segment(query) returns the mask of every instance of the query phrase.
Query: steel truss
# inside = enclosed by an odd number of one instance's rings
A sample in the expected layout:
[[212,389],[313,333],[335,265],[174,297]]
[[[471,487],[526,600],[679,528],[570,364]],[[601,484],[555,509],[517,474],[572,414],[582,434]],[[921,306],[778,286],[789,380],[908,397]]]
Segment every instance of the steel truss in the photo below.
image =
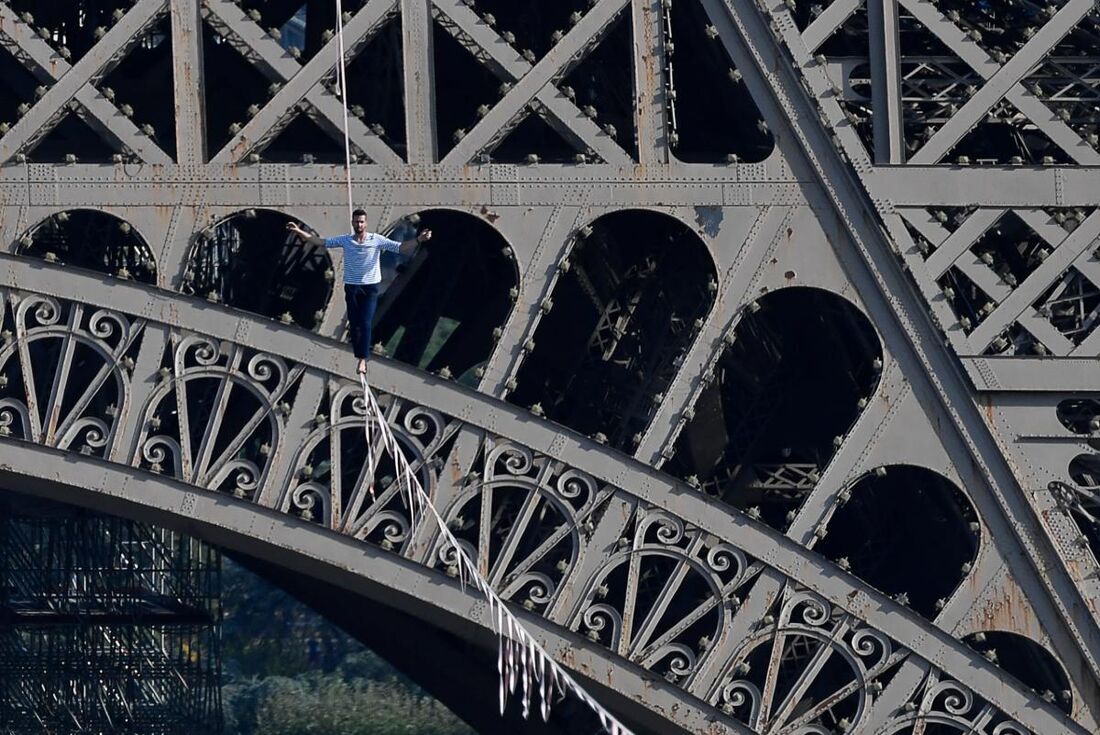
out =
[[[453,209],[498,231],[517,275],[505,288],[511,309],[460,387],[449,367],[429,372],[380,359],[378,384],[425,481],[503,593],[581,653],[606,662],[635,717],[655,731],[713,723],[728,730],[916,732],[933,722],[975,732],[1090,732],[1100,723],[1100,591],[1094,517],[1096,432],[1091,420],[1064,419],[1063,402],[1096,397],[1100,348],[1098,131],[1093,107],[1097,28],[1092,1],[971,3],[950,1],[600,0],[567,15],[536,44],[475,1],[371,0],[344,4],[350,61],[384,38],[402,106],[352,111],[355,193],[376,227],[402,226],[423,210]],[[428,530],[413,526],[384,486],[372,502],[348,453],[357,417],[340,344],[343,316],[339,295],[307,313],[248,315],[190,287],[198,271],[226,265],[191,260],[222,221],[253,209],[286,213],[327,234],[345,226],[341,169],[315,163],[339,131],[340,100],[332,93],[336,40],[307,21],[302,41],[285,30],[296,6],[222,0],[137,0],[79,45],[13,0],[0,7],[0,44],[32,78],[25,100],[0,114],[0,192],[5,301],[0,434],[34,443],[0,442],[5,458],[76,456],[175,492],[216,491],[235,509],[288,513],[286,533],[313,525],[363,542],[380,558],[402,555],[443,580],[447,567]],[[634,207],[658,212],[680,221],[713,259],[712,307],[661,348],[660,363],[672,366],[659,391],[622,410],[647,424],[636,436],[582,435],[504,400],[523,388],[524,366],[551,338],[537,330],[562,302],[578,243],[610,213]],[[768,295],[794,286],[820,289],[854,304],[882,343],[870,391],[812,462],[763,453],[752,467],[721,467],[751,492],[788,503],[782,525],[722,499],[721,487],[666,474],[720,381],[725,351],[747,338],[745,316],[769,307]],[[979,540],[957,586],[927,619],[864,583],[838,560],[813,552],[862,481],[899,464],[934,469],[968,498],[963,526]],[[32,248],[39,223],[88,207],[118,216],[146,243],[156,279],[139,279],[125,257],[91,275],[58,248]],[[713,159],[682,162],[677,148],[707,132],[692,114],[729,89],[697,85],[717,57],[728,62],[722,77],[754,102],[751,151],[703,151]],[[1018,634],[1042,646],[1068,675],[1064,687],[1034,692],[961,641],[992,630]],[[121,100],[123,62],[169,41],[173,90],[141,100]],[[75,143],[70,157],[53,132],[74,115],[108,146],[102,161]],[[473,80],[458,104],[443,82],[454,66]],[[775,687],[782,670],[793,691],[817,693],[807,709]],[[314,126],[318,151],[302,151],[297,122]],[[612,65],[603,56],[626,32],[631,50]],[[715,45],[696,63],[676,38]],[[616,106],[624,75],[634,83],[626,117]],[[684,704],[680,716],[645,704],[647,696]],[[425,592],[424,607],[443,606],[448,592]],[[113,491],[90,478],[75,483],[105,497]],[[55,363],[39,357],[47,339],[60,345]],[[609,317],[600,340],[630,328]],[[146,123],[159,115],[175,122],[171,132]],[[769,417],[767,393],[750,417]],[[334,270],[311,261],[320,282]],[[687,29],[672,18],[706,18]],[[813,419],[810,405],[790,423]]]

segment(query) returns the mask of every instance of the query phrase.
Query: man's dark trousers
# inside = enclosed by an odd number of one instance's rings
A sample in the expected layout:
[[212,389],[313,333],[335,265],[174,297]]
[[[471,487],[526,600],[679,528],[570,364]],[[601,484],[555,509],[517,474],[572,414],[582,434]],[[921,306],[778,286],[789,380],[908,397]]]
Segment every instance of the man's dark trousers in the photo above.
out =
[[378,284],[345,284],[345,294],[347,313],[350,329],[350,337],[355,357],[363,359],[369,358],[371,351],[372,325],[378,299]]

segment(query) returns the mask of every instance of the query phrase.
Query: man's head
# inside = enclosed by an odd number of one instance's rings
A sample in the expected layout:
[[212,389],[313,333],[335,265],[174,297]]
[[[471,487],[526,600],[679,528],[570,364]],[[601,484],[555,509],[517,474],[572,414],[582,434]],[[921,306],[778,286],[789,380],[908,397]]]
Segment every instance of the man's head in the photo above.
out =
[[367,215],[364,209],[356,209],[352,214],[352,219],[353,231],[358,234],[366,231],[367,225]]

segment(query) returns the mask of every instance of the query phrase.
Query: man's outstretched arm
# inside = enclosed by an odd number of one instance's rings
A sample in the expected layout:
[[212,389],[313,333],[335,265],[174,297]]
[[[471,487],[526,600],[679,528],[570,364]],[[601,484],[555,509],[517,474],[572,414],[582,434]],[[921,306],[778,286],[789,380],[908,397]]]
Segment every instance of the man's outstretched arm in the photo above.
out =
[[433,232],[429,229],[425,229],[412,238],[410,238],[400,243],[400,254],[406,256],[411,256],[414,252],[418,244],[431,239]]
[[296,222],[290,221],[287,225],[287,230],[294,234],[307,244],[318,246],[323,246],[326,241],[322,238],[311,234],[305,230]]

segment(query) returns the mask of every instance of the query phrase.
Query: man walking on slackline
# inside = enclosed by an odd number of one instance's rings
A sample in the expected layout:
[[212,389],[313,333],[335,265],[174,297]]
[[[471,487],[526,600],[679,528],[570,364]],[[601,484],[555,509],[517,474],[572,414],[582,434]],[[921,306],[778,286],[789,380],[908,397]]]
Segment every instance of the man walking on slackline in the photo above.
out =
[[326,239],[309,234],[296,222],[289,222],[286,228],[308,244],[323,245],[327,248],[342,247],[344,254],[344,284],[347,312],[350,328],[350,338],[355,356],[358,360],[357,369],[358,374],[365,374],[371,348],[372,324],[378,298],[378,285],[382,279],[379,263],[381,250],[400,253],[407,256],[412,254],[418,244],[431,239],[432,233],[430,229],[425,229],[414,237],[399,243],[380,235],[367,231],[367,216],[365,210],[357,209],[352,214],[353,233]]

